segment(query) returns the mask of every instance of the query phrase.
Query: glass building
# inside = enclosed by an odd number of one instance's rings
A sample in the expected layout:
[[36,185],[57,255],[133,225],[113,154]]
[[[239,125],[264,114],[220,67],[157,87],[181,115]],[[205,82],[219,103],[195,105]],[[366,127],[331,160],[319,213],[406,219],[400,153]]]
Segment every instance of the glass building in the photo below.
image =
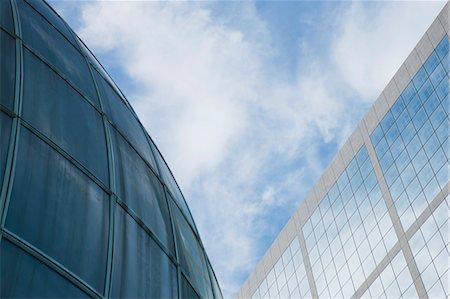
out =
[[282,230],[237,294],[236,298],[450,298],[449,277],[450,253],[449,237],[450,189],[449,180],[450,136],[449,113],[450,106],[449,7],[448,1],[444,8],[392,79],[295,213]]
[[22,297],[59,298],[66,297],[129,298],[222,298],[220,289],[185,200],[165,161],[124,96],[84,44],[59,16],[44,1],[0,0],[0,269],[0,298]]

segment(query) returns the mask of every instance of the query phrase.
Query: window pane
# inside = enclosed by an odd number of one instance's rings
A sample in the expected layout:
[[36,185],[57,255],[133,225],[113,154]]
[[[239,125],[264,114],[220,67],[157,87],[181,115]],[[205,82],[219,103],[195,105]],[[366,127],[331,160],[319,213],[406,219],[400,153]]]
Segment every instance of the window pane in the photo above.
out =
[[25,49],[24,54],[24,93],[23,114],[24,118],[86,167],[107,185],[108,183],[108,168],[106,143],[103,123],[100,114],[76,91],[44,63],[30,52]]
[[11,33],[14,33],[14,27],[12,11],[10,3],[10,1],[6,1],[2,0],[1,2],[0,0],[0,26],[1,26],[5,29]]
[[159,151],[156,147],[152,141],[151,142],[152,149],[155,154],[156,159],[158,164],[161,176],[168,188],[171,194],[178,206],[182,211],[189,222],[194,229],[196,229],[196,227],[192,217],[190,211],[180,190],[168,166]]
[[85,59],[63,35],[52,26],[28,4],[22,0],[19,0],[18,4],[20,15],[24,42],[38,52],[72,82],[89,98],[95,103],[98,104],[95,88],[92,78]]
[[9,117],[5,114],[1,112],[0,113],[0,187],[3,182],[5,168],[7,160],[9,143],[11,128],[12,119]]
[[74,45],[78,45],[77,44],[74,38],[71,34],[64,22],[44,1],[40,0],[25,0],[31,5],[42,15],[60,32]]
[[5,239],[1,239],[1,243],[0,264],[1,268],[0,277],[0,298],[88,298],[87,295],[64,278],[41,262],[17,247]]
[[203,251],[193,231],[179,209],[172,203],[171,208],[177,239],[177,247],[179,260],[182,267],[189,278],[192,282],[194,287],[203,298],[211,298],[212,296],[210,283]]
[[95,76],[100,92],[101,97],[104,104],[106,112],[110,119],[118,128],[118,129],[125,137],[136,149],[152,167],[156,170],[155,163],[148,143],[142,128],[137,120],[125,103],[107,82],[95,71]]
[[6,223],[7,228],[56,260],[79,276],[103,294],[106,267],[109,217],[109,203],[108,196],[101,189],[63,157],[22,126],[18,153],[16,171]]
[[168,257],[152,239],[121,207],[116,208],[116,225],[115,234],[112,297],[117,298],[177,298],[177,293],[176,268]]
[[112,129],[114,140],[114,150],[116,166],[116,182],[118,195],[143,221],[171,252],[174,253],[174,249],[172,232],[168,210],[167,203],[162,185],[158,179],[143,160],[116,130]]
[[182,274],[181,283],[181,298],[192,299],[198,299],[200,298],[192,287],[184,276]]
[[[0,104],[4,106],[13,111],[14,98],[15,78],[15,40],[2,30],[0,30],[0,70],[1,74],[0,79]],[[0,1],[0,3],[4,3],[6,1]],[[0,11],[2,8],[0,6]]]

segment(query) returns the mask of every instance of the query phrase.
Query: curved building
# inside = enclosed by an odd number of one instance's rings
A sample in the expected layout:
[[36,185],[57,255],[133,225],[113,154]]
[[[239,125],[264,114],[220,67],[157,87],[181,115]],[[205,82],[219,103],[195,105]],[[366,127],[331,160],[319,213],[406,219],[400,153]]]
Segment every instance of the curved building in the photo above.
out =
[[188,207],[179,188],[162,156],[140,122],[127,100],[79,38],[44,1],[0,0],[0,187],[0,298],[25,297],[168,298],[221,298],[221,292]]

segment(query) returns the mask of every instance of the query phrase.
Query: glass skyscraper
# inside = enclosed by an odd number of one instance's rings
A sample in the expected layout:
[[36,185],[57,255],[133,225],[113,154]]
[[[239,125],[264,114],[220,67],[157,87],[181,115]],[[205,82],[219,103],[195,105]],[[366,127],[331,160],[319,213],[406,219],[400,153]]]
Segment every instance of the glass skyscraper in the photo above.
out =
[[179,188],[163,158],[124,96],[84,44],[59,16],[44,1],[20,0],[0,0],[0,271],[0,297],[77,298],[81,297],[112,298],[222,298],[221,292],[188,207]]
[[238,292],[235,298],[450,298],[449,277],[450,254],[448,222],[450,205],[449,186],[450,129],[449,120],[450,97],[449,18],[449,2],[444,8],[336,156],[312,190],[286,225]]

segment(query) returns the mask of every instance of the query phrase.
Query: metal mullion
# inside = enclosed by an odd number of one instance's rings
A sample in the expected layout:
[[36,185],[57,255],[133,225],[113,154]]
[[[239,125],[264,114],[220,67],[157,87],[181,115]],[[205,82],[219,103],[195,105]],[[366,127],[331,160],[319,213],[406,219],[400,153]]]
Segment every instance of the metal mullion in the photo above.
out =
[[164,199],[167,205],[168,209],[168,213],[171,229],[174,246],[175,250],[175,254],[176,264],[177,274],[178,298],[181,298],[181,266],[178,251],[179,251],[178,246],[175,229],[174,220],[171,209],[169,201],[169,197],[167,195],[168,190],[166,186],[162,183],[164,194]]
[[42,251],[32,244],[23,239],[19,236],[5,228],[2,228],[1,231],[2,237],[9,241],[24,251],[40,261],[50,268],[52,270],[56,272],[71,283],[79,288],[90,296],[94,298],[99,298],[101,297],[98,292],[85,282],[79,277],[64,266]]
[[[39,15],[52,27],[66,40],[72,45],[73,45],[75,49],[79,50],[74,43],[67,38],[63,32],[62,32],[56,27],[53,24],[50,20],[33,6],[29,0],[24,0],[24,2],[28,5]],[[48,5],[47,1],[43,0],[42,0],[50,10],[54,12],[60,20],[62,20],[67,29],[67,27],[66,23],[64,21],[54,9],[49,5]]]
[[[113,266],[114,236],[115,238],[115,213],[116,199],[114,194],[116,190],[115,181],[114,149],[112,143],[112,136],[108,124],[108,120],[106,115],[103,101],[96,81],[88,59],[81,51],[81,47],[79,44],[80,52],[86,63],[93,83],[95,88],[101,111],[102,120],[106,142],[108,162],[109,178],[109,187],[111,191],[109,195],[109,217],[108,240],[108,247],[107,266],[105,280],[104,297],[110,298],[111,293]],[[66,25],[70,34],[74,37],[75,41],[79,41],[74,32]]]
[[[22,44],[20,39],[16,37],[15,42],[16,64],[15,75],[14,112],[16,115],[12,121],[10,140],[8,151],[8,155],[0,197],[0,228],[4,226],[4,225],[9,204],[10,193],[15,171],[15,162],[17,154],[20,129],[20,120],[19,116],[21,112],[21,105],[23,86],[23,65]],[[21,35],[21,28],[19,16],[15,0],[10,0],[12,10],[15,33],[19,38]]]
[[128,207],[124,201],[117,196],[116,197],[116,202],[128,215],[130,217],[134,220],[143,231],[145,231],[164,253],[171,259],[173,263],[178,264],[177,260],[175,255],[171,254],[170,249],[166,246],[164,244],[150,228],[144,222],[132,209]]
[[99,179],[93,174],[82,164],[63,149],[59,147],[56,143],[34,127],[26,121],[20,118],[22,127],[23,126],[51,148],[57,152],[66,159],[76,168],[79,170],[95,183],[106,193],[111,195],[111,192],[107,186]]
[[66,76],[55,66],[36,50],[31,47],[31,45],[27,44],[25,41],[21,40],[24,47],[42,62],[61,78],[64,81],[74,90],[96,110],[101,114],[103,114],[90,98],[86,95],[84,93],[80,88],[70,81],[68,77]]
[[[158,177],[161,183],[164,184],[164,181],[162,177],[160,179],[158,173],[156,173],[154,167],[150,165],[150,164],[143,156],[128,139],[112,121],[106,115],[106,119],[107,117],[109,123],[120,136],[125,140],[128,145],[132,147],[132,148],[138,155],[143,161],[148,168],[150,168],[150,169],[155,176]],[[157,166],[158,168],[158,164],[155,159],[156,168]],[[150,152],[152,152],[151,149],[150,147]]]

